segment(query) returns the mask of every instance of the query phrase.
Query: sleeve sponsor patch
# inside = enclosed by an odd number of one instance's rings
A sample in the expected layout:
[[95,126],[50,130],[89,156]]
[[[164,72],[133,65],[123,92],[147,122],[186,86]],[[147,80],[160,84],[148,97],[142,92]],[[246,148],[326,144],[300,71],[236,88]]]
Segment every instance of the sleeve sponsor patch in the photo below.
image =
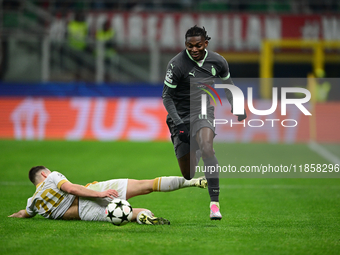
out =
[[169,69],[168,68],[166,75],[166,77],[165,78],[167,82],[171,83],[174,81],[172,79],[173,75],[172,71]]

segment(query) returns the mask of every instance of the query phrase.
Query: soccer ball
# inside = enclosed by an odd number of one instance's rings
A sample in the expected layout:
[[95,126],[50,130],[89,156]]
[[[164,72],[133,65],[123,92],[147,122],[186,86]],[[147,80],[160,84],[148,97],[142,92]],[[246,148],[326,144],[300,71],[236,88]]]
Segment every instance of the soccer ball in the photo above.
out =
[[112,223],[113,225],[120,226],[124,225],[131,221],[133,213],[132,208],[128,201],[120,199],[115,198],[115,199],[111,201],[108,205],[105,210],[105,213],[108,221]]

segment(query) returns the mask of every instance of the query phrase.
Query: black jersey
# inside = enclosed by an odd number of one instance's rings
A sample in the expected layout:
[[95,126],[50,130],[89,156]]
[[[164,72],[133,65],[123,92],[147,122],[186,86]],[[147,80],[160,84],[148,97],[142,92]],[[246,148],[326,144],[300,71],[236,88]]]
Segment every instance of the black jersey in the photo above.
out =
[[[192,59],[187,50],[184,50],[178,54],[168,63],[167,70],[164,82],[163,92],[162,96],[164,104],[168,112],[168,119],[171,118],[175,125],[185,122],[188,123],[190,120],[190,113],[200,113],[201,94],[206,92],[201,88],[206,88],[206,85],[213,85],[216,79],[221,79],[228,84],[233,84],[230,75],[227,61],[222,56],[217,53],[206,50],[206,53],[204,59],[198,62]],[[209,96],[207,96],[208,103],[207,104],[209,107]]]

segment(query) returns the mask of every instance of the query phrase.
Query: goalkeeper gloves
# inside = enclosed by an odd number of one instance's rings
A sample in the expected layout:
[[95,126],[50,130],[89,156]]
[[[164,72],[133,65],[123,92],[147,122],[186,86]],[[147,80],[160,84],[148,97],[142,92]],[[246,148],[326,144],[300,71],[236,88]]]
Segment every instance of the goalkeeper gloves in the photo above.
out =
[[182,123],[178,125],[177,124],[178,136],[180,140],[181,141],[186,143],[190,143],[190,139],[189,132],[185,124],[183,123]]

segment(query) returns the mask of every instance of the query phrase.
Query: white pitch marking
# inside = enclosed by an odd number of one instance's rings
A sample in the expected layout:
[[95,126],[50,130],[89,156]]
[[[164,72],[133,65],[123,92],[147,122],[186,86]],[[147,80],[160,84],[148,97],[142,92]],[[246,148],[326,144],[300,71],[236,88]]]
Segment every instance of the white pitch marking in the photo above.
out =
[[308,145],[310,149],[318,154],[329,161],[334,164],[340,164],[340,159],[325,148],[319,144],[313,141],[310,141]]

